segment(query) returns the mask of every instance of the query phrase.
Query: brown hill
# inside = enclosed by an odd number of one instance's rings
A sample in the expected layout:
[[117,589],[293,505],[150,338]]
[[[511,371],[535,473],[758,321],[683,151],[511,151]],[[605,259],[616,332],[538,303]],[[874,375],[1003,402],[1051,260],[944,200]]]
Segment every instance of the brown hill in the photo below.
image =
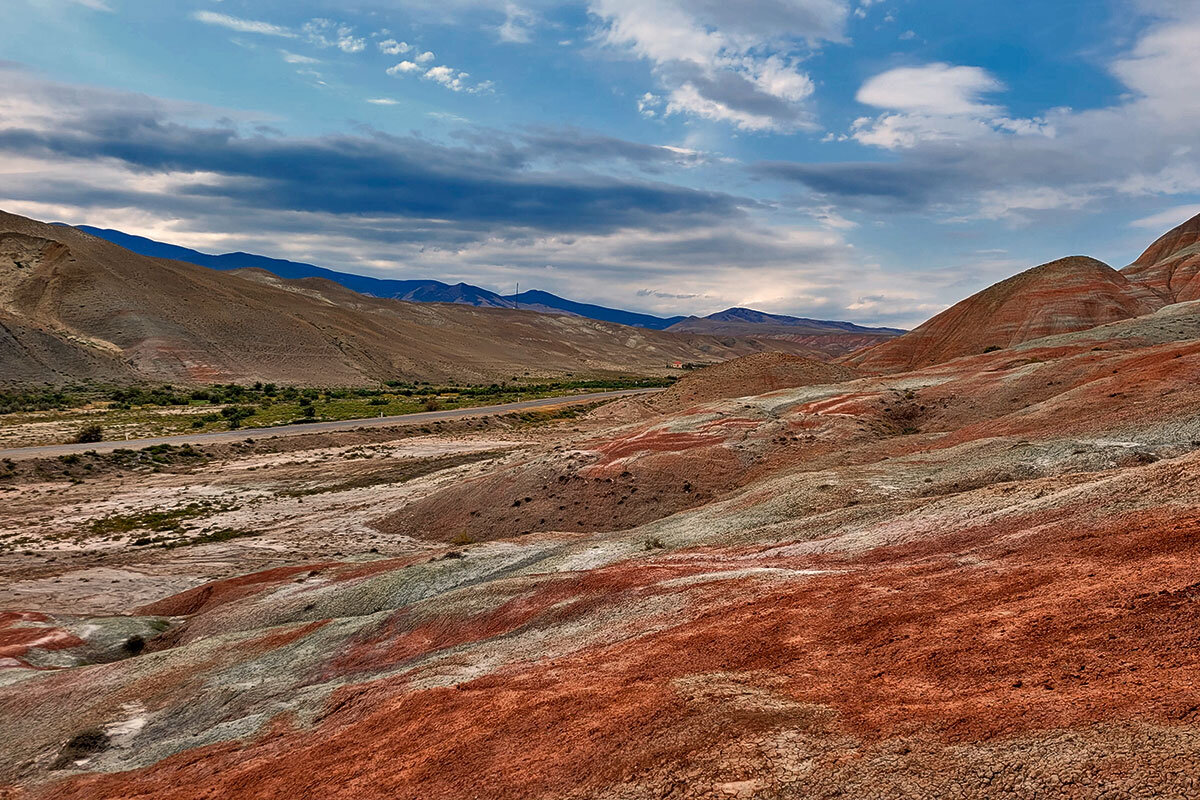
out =
[[1132,281],[1148,286],[1166,298],[1168,302],[1180,302],[1200,299],[1200,214],[1158,238],[1133,264],[1123,268],[1122,273]]
[[688,374],[669,388],[645,399],[647,405],[662,413],[672,413],[714,400],[763,394],[780,389],[810,385],[838,383],[858,377],[853,369],[791,354],[765,352],[745,356]]
[[1165,303],[1157,293],[1097,260],[1083,256],[1073,256],[1035,267],[998,283],[958,303],[907,334],[846,357],[844,363],[867,371],[890,372],[914,369],[1050,335],[1076,331],[1153,312]]
[[872,346],[901,334],[902,330],[886,328],[869,328],[845,322],[818,320],[771,314],[743,308],[734,308],[704,317],[688,317],[666,328],[670,332],[722,336],[767,338],[783,340],[812,349],[814,357],[833,358]]
[[46,224],[0,211],[0,382],[56,382],[85,379],[187,382],[268,381],[301,384],[360,384],[392,379],[443,381],[491,381],[523,374],[541,376],[668,373],[672,362],[719,361],[763,350],[810,352],[806,347],[791,342],[672,334],[565,316],[447,304],[419,304],[364,296],[322,279],[287,280],[253,269],[235,275],[177,261],[142,256],[76,229]]

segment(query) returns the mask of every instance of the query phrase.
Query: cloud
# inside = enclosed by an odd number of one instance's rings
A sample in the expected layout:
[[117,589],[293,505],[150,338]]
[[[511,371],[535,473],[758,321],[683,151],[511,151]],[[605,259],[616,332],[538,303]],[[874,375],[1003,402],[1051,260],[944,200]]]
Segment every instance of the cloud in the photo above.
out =
[[430,51],[426,51],[414,56],[414,60],[420,64],[425,64],[435,59],[434,53]]
[[397,55],[405,53],[411,49],[411,45],[406,42],[399,42],[394,39],[388,39],[378,42],[378,47],[381,52],[391,55]]
[[334,47],[346,53],[355,53],[363,51],[366,47],[366,39],[355,35],[351,26],[328,19],[320,18],[314,18],[303,24],[302,30],[306,38],[312,43],[321,47]]
[[398,105],[400,101],[390,98],[369,98],[365,101],[370,104],[387,106]]
[[997,107],[980,102],[983,95],[1004,90],[1004,85],[982,68],[970,66],[956,66],[944,63],[932,63],[921,66],[896,68],[869,79],[859,90],[856,96],[858,102],[880,108],[909,112],[950,115],[995,113]]
[[638,290],[635,294],[639,297],[653,297],[661,299],[694,299],[703,296],[697,293],[674,293],[644,288]]
[[532,28],[537,17],[530,11],[512,2],[508,2],[505,6],[505,20],[496,30],[501,41],[516,43],[527,43],[531,41],[533,33]]
[[386,73],[393,76],[407,74],[418,71],[422,69],[419,65],[411,61],[404,60],[384,70]]
[[439,111],[428,111],[426,116],[441,122],[466,124],[471,121],[464,117],[449,112]]
[[660,172],[668,166],[692,167],[707,163],[711,160],[710,154],[690,148],[640,143],[574,128],[530,127],[521,136],[524,147],[521,151],[524,157],[531,162],[541,160],[553,165],[567,165],[619,161],[635,165],[647,172]]
[[296,38],[297,34],[288,28],[261,21],[249,20],[211,11],[196,11],[191,14],[192,19],[206,24],[218,26],[242,33],[250,33],[288,38]]
[[1108,69],[1127,91],[1111,105],[1089,109],[1052,108],[1033,118],[1019,118],[987,97],[1002,88],[997,80],[978,67],[932,64],[891,70],[864,82],[858,99],[885,110],[877,116],[859,118],[842,137],[895,155],[894,160],[803,164],[771,162],[751,166],[757,176],[801,183],[810,190],[811,203],[879,213],[925,211],[946,221],[999,218],[1022,224],[1055,213],[1090,209],[1116,198],[1188,197],[1200,194],[1200,152],[1194,133],[1200,126],[1200,73],[1194,69],[1195,52],[1200,52],[1200,9],[1193,4],[1156,5],[1162,17],[1145,28],[1126,51],[1113,58]]
[[113,9],[102,0],[70,0],[77,4],[93,10],[113,13]]
[[292,64],[312,64],[321,63],[319,59],[290,52],[286,50],[281,50],[284,62]]
[[439,84],[452,91],[473,94],[485,94],[493,91],[494,85],[490,80],[476,83],[469,82],[470,73],[443,65],[427,68],[416,62],[429,62],[433,55],[430,51],[417,56],[417,61],[402,61],[385,70],[388,75],[397,76],[420,73],[423,79]]
[[[208,112],[217,122],[189,123],[180,119],[181,112],[196,116],[205,112],[198,107],[175,106],[144,96],[63,86],[10,69],[0,71],[9,89],[0,117],[0,151],[8,158],[70,166],[77,178],[39,188],[26,171],[0,181],[9,193],[24,185],[22,200],[75,197],[75,204],[121,205],[196,213],[196,208],[216,202],[235,215],[257,209],[338,216],[371,216],[403,228],[406,219],[435,230],[428,239],[491,236],[500,231],[610,231],[630,226],[649,229],[690,229],[741,216],[746,202],[722,193],[574,171],[568,174],[530,168],[537,154],[495,137],[465,146],[446,145],[415,137],[398,137],[377,132],[304,138],[241,131],[242,125],[213,110]],[[145,195],[146,179],[159,175],[204,176],[175,186],[169,193]],[[84,180],[91,167],[103,164],[109,175],[94,185]],[[112,181],[113,170],[126,175],[124,180]]]
[[461,91],[466,87],[462,80],[469,75],[464,72],[457,72],[452,68],[444,66],[438,66],[430,69],[422,76],[425,78],[441,84],[456,91]]
[[[290,137],[222,109],[174,103],[141,95],[56,84],[7,67],[0,70],[7,91],[0,100],[0,206],[17,214],[117,228],[214,252],[246,250],[380,276],[432,276],[498,288],[520,283],[579,298],[662,313],[705,313],[737,304],[811,316],[909,324],[941,280],[889,275],[850,248],[837,231],[776,227],[766,222],[756,202],[722,193],[589,171],[616,163],[667,169],[708,157],[690,148],[627,142],[584,130],[528,130],[511,137],[483,129],[452,144],[363,130],[351,135]],[[866,281],[888,300],[875,309],[853,311]],[[638,296],[640,286],[660,293]]]
[[[800,67],[802,51],[816,47],[822,40],[840,41],[848,10],[845,0],[749,0],[737,4],[712,0],[665,0],[653,4],[635,0],[590,0],[589,9],[603,24],[599,37],[604,44],[650,62],[665,97],[660,113],[689,115],[729,123],[748,131],[793,130],[815,126],[805,104],[815,90],[812,80]],[[638,108],[645,115],[648,108],[643,99]]]
[[1169,208],[1151,215],[1133,221],[1130,226],[1158,232],[1169,230],[1200,214],[1200,204],[1189,204]]

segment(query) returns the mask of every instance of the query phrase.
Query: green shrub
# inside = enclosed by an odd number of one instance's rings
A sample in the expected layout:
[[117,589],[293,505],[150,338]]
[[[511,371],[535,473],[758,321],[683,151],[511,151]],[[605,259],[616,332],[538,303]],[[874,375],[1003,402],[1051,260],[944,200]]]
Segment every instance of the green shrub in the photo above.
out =
[[79,443],[93,443],[102,441],[104,432],[102,426],[95,424],[89,424],[82,427],[78,432],[76,436],[75,441]]

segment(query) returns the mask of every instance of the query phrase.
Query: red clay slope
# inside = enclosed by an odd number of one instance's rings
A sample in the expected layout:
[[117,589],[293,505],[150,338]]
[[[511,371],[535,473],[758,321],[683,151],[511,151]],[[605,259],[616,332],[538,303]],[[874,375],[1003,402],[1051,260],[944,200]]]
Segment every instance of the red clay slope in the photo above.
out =
[[1167,298],[1168,302],[1181,302],[1200,299],[1200,214],[1158,238],[1133,264],[1123,268],[1122,273],[1132,281],[1148,286]]
[[1086,256],[1072,256],[1035,267],[994,285],[954,305],[907,334],[846,358],[842,362],[867,371],[894,372],[919,368],[982,352],[992,348],[1003,348],[1048,335],[1073,332],[1150,313],[1165,304],[1158,294],[1099,261]]

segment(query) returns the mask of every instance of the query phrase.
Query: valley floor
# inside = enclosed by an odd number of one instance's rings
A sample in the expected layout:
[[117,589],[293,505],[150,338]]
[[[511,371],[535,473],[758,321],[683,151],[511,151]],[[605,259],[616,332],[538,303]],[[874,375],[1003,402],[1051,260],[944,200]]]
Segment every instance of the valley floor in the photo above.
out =
[[74,464],[53,481],[26,464],[0,480],[0,609],[0,796],[19,798],[604,798],[1195,798],[1200,792],[1200,317],[1189,310],[1043,340],[914,372],[803,386],[665,411],[633,397],[578,418],[533,426],[514,420],[445,424],[440,431],[363,430],[166,454]]

